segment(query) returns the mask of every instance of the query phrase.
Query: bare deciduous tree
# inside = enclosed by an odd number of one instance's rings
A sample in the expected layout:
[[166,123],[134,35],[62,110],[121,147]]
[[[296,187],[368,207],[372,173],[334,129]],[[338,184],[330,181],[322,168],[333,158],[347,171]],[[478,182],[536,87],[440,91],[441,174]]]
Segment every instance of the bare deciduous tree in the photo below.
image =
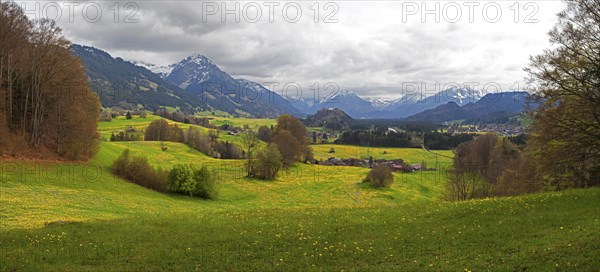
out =
[[529,79],[539,99],[540,106],[532,114],[533,118],[532,131],[528,144],[530,153],[537,163],[536,170],[541,178],[552,184],[558,189],[561,185],[577,181],[573,186],[584,187],[594,184],[600,184],[600,16],[599,8],[600,0],[568,0],[566,9],[558,14],[559,21],[549,33],[550,40],[553,46],[542,54],[531,57],[530,65],[525,69],[529,75]]
[[259,140],[256,135],[252,130],[247,130],[246,132],[241,135],[242,142],[242,146],[246,155],[247,159],[247,176],[248,176],[252,175],[251,174],[252,153],[257,146]]

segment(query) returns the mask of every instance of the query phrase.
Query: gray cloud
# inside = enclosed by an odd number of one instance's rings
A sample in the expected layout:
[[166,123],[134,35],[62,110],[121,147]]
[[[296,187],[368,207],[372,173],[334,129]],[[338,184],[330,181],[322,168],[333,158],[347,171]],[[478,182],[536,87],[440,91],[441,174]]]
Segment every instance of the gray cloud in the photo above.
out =
[[555,22],[555,13],[561,10],[562,3],[550,1],[534,2],[540,7],[535,17],[540,22],[529,24],[521,22],[515,23],[509,3],[497,2],[502,6],[503,18],[497,23],[487,23],[479,12],[475,14],[475,23],[470,23],[465,13],[458,23],[449,23],[443,19],[437,24],[431,15],[424,24],[418,14],[402,20],[402,2],[337,2],[338,11],[333,18],[339,23],[322,23],[333,9],[324,10],[324,2],[320,2],[319,23],[314,23],[315,16],[310,8],[313,2],[299,2],[303,15],[298,23],[288,23],[281,15],[283,3],[277,8],[273,23],[269,22],[265,2],[239,2],[241,6],[256,3],[262,6],[262,19],[255,24],[243,19],[236,24],[230,15],[224,24],[219,16],[211,16],[204,22],[201,1],[150,1],[138,3],[137,23],[124,23],[123,19],[130,11],[120,6],[119,22],[114,22],[111,7],[115,2],[99,2],[103,12],[102,20],[91,24],[83,20],[79,6],[73,24],[65,20],[59,21],[66,37],[75,42],[98,47],[116,56],[165,65],[176,62],[193,52],[199,52],[209,57],[224,70],[236,77],[243,77],[259,82],[298,82],[306,89],[314,83],[336,82],[341,89],[352,90],[363,96],[397,96],[404,82],[424,82],[433,88],[433,83],[496,82],[507,88],[523,78],[524,74],[521,68],[527,64],[529,55],[539,53],[548,46],[546,33]]

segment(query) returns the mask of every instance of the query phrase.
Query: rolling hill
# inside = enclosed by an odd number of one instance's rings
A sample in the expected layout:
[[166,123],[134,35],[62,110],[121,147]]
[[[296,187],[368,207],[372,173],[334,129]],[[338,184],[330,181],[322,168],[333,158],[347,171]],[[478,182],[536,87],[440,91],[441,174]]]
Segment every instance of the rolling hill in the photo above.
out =
[[322,109],[314,114],[307,116],[304,122],[306,126],[313,127],[324,127],[333,130],[341,131],[350,129],[350,127],[356,123],[355,120],[343,111],[339,109],[335,108],[336,109]]
[[[92,161],[84,163],[14,161],[0,162],[0,224],[1,271],[162,270],[246,270],[265,271],[298,270],[306,271],[357,270],[363,271],[472,270],[594,270],[599,267],[600,241],[598,234],[600,188],[545,193],[523,196],[450,203],[439,201],[446,179],[445,170],[451,162],[449,150],[439,156],[422,149],[392,148],[374,148],[340,145],[315,145],[315,157],[329,158],[328,150],[335,148],[337,157],[402,158],[409,163],[424,163],[439,170],[393,174],[395,182],[389,189],[374,190],[361,182],[369,169],[356,167],[298,164],[282,172],[276,181],[267,182],[244,178],[244,160],[221,160],[212,158],[180,143],[164,143],[169,149],[162,151],[160,142],[102,142],[100,151]],[[125,148],[137,156],[145,156],[153,166],[169,169],[178,163],[205,165],[215,172],[221,188],[220,198],[212,202],[190,197],[158,193],[110,175],[109,166]],[[121,119],[100,123],[102,131],[130,125],[138,127],[157,119],[153,115],[146,119],[135,116],[132,120]],[[234,124],[252,122],[245,119],[230,119]]]
[[[339,167],[322,167],[317,171],[301,164],[277,182],[257,182],[244,180],[236,169],[236,162],[212,164],[223,171],[221,200],[204,201],[189,197],[160,194],[111,176],[105,168],[125,148],[131,148],[133,153],[149,155],[153,164],[176,161],[209,164],[215,160],[179,144],[168,143],[170,153],[161,153],[158,142],[135,143],[104,143],[101,151],[93,162],[86,164],[22,164],[30,170],[40,166],[50,178],[10,172],[0,184],[1,248],[0,271],[27,270],[171,270],[252,270],[269,271],[292,270],[316,271],[333,270],[387,271],[415,270],[557,270],[594,270],[599,266],[600,240],[597,234],[600,209],[597,204],[600,189],[573,190],[516,197],[448,203],[438,201],[440,181],[433,176],[424,179],[418,174],[396,175],[396,184],[389,190],[378,191],[361,186],[359,178],[366,174],[359,168],[345,166],[342,174]],[[1,169],[9,169],[12,164],[0,163]]]

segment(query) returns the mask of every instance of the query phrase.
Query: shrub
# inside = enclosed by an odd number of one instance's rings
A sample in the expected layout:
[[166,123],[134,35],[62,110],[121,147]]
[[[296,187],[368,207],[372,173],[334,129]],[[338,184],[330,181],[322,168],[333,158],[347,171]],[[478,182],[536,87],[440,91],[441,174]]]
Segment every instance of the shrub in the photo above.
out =
[[303,155],[302,153],[303,158],[303,162],[306,163],[314,160],[314,155],[311,147],[309,146],[304,146],[303,149]]
[[132,119],[132,115],[130,111],[129,110],[126,114],[126,119],[128,120]]
[[110,112],[106,110],[102,110],[100,114],[99,121],[112,121],[113,118]]
[[191,165],[178,164],[174,166],[171,170],[168,175],[169,186],[168,187],[169,191],[180,194],[185,194],[192,195],[195,188],[195,184],[194,175],[193,169]]
[[388,165],[380,165],[376,166],[369,172],[367,176],[363,181],[364,182],[370,183],[373,188],[389,188],[394,180],[392,173]]
[[115,175],[123,177],[127,174],[129,164],[130,160],[130,150],[126,148],[121,154],[113,163],[112,167],[112,171]]
[[154,169],[148,162],[147,158],[131,156],[129,149],[125,149],[122,153],[114,162],[112,166],[112,170],[114,174],[127,180],[139,185],[156,191],[163,192],[167,191],[167,172],[161,169]]
[[267,148],[258,152],[256,156],[256,159],[251,162],[251,169],[252,175],[258,178],[266,180],[271,180],[275,178],[278,172],[283,166],[282,157],[280,153],[276,144],[270,144]]
[[198,169],[194,169],[192,165],[178,164],[180,165],[175,165],[168,175],[169,186],[168,187],[170,192],[181,194],[200,197],[206,199],[216,199],[218,196],[218,190],[216,181],[213,173],[210,172],[206,166],[204,166]]
[[196,182],[193,195],[206,199],[215,200],[218,196],[218,192],[217,183],[213,173],[211,173],[205,165],[194,172],[194,178]]

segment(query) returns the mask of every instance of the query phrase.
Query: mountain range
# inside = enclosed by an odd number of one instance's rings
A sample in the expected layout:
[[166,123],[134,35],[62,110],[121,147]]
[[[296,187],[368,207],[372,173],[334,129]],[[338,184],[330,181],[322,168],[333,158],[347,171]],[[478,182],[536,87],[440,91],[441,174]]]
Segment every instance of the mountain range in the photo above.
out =
[[414,114],[443,105],[449,102],[453,102],[460,106],[464,105],[468,103],[478,101],[482,96],[481,92],[470,88],[449,88],[427,97],[416,94],[405,96],[397,99],[381,98],[370,98],[364,99],[351,91],[339,91],[324,98],[316,99],[312,97],[308,97],[299,99],[292,104],[305,114],[313,114],[322,109],[333,108],[338,108],[345,112],[354,118],[365,119],[377,119],[381,118],[390,119],[394,119],[405,118]]
[[92,47],[73,44],[71,53],[81,58],[94,91],[100,96],[101,102],[104,107],[111,107],[117,105],[144,105],[146,109],[154,110],[161,106],[177,107],[190,113],[197,111],[210,111],[221,110],[236,116],[269,117],[276,117],[282,114],[287,113],[300,117],[303,113],[293,106],[279,95],[254,82],[243,79],[235,79],[222,70],[208,58],[198,53],[194,53],[175,64],[167,66],[159,66],[147,63],[125,61],[119,57],[115,58],[103,50]]
[[89,79],[93,91],[97,93],[100,98],[103,107],[113,107],[119,105],[132,105],[136,107],[139,104],[144,105],[147,109],[154,110],[161,106],[176,107],[183,109],[191,109],[196,108],[203,109],[208,108],[207,104],[197,99],[183,90],[175,86],[164,81],[161,77],[142,67],[133,64],[120,58],[114,58],[105,51],[91,47],[74,44],[71,46],[72,54],[80,57],[86,69],[86,73]]
[[307,98],[313,102],[304,112],[306,114],[312,114],[317,112],[323,109],[336,108],[340,109],[349,115],[353,117],[362,116],[363,113],[368,112],[374,111],[375,109],[372,104],[372,103],[363,99],[351,91],[338,91],[334,93],[322,98],[318,99],[312,98]]
[[[172,107],[191,113],[198,111],[223,111],[236,116],[273,117],[286,113],[298,116],[313,114],[323,109],[337,108],[357,119],[395,119],[408,118],[412,120],[430,119],[435,122],[452,117],[476,117],[488,113],[503,111],[512,112],[523,110],[520,103],[507,103],[506,98],[498,103],[478,103],[484,96],[480,91],[466,87],[452,87],[430,96],[418,94],[406,95],[398,99],[372,98],[365,99],[348,90],[339,90],[325,97],[313,97],[305,96],[298,99],[287,99],[257,83],[246,79],[232,77],[206,56],[198,53],[191,54],[177,63],[164,66],[134,60],[128,61],[113,56],[102,50],[92,47],[73,44],[72,49],[73,54],[81,58],[85,66],[92,88],[100,97],[103,107],[111,107],[119,105],[143,106],[151,111],[163,106]],[[490,98],[499,99],[491,95]]]
[[483,117],[489,118],[493,115],[500,116],[510,116],[521,112],[528,107],[527,100],[530,94],[526,92],[506,92],[504,93],[497,93],[487,94],[479,100],[475,102],[468,103],[462,106],[453,101],[447,103],[421,112],[413,115],[406,118],[407,121],[425,121],[439,123],[455,120],[471,120]]

